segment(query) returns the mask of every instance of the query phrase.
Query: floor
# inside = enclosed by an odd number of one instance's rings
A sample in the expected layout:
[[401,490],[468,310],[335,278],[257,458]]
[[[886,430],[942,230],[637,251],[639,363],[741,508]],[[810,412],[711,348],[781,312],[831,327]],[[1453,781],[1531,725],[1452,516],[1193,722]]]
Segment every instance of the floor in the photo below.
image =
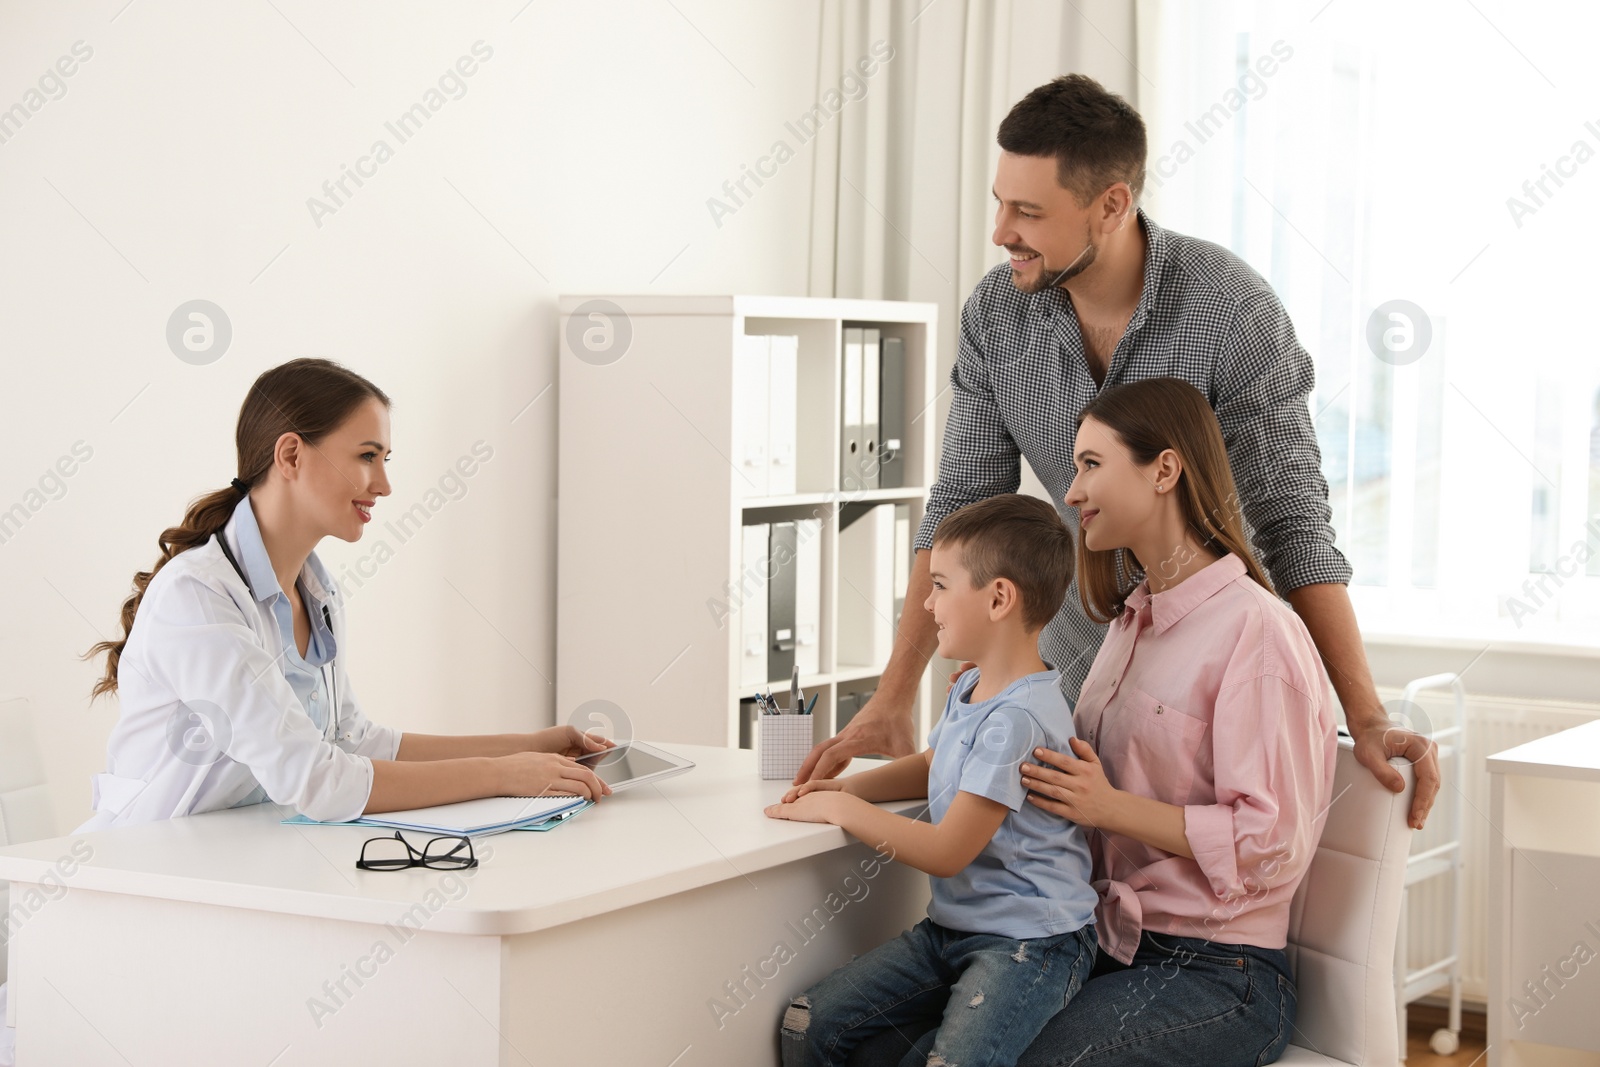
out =
[[1430,1050],[1429,1041],[1433,1031],[1444,1022],[1444,1012],[1439,1012],[1437,1018],[1433,1018],[1426,1009],[1413,1008],[1408,1019],[1407,1056],[1404,1067],[1470,1067],[1485,1064],[1485,1020],[1481,1014],[1464,1013],[1459,1050],[1451,1056],[1439,1056]]

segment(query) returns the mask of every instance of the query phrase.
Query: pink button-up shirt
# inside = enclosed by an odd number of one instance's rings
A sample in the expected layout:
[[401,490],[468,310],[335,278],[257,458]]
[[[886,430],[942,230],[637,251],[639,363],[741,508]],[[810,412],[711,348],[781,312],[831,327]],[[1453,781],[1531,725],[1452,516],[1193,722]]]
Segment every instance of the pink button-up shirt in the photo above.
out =
[[1151,595],[1146,581],[1135,588],[1111,625],[1082,689],[1074,715],[1076,732],[1094,748],[1113,787],[1184,807],[1185,833],[1195,858],[1180,857],[1120,834],[1092,831],[1099,944],[1115,958],[1130,963],[1142,930],[1266,948],[1285,947],[1291,898],[1308,867],[1326,819],[1336,755],[1335,720],[1324,666],[1306,628],[1290,607],[1248,577],[1243,560],[1230,553],[1168,590]]

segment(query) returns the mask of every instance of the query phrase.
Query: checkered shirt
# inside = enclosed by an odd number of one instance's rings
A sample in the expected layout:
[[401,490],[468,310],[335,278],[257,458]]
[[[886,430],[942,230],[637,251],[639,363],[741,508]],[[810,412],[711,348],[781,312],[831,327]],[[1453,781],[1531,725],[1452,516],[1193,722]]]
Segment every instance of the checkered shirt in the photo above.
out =
[[[1147,240],[1144,283],[1137,307],[1112,356],[1104,386],[1157,376],[1181,377],[1204,393],[1218,415],[1240,497],[1247,533],[1280,594],[1314,583],[1349,584],[1352,568],[1334,543],[1328,494],[1308,404],[1314,368],[1277,296],[1261,276],[1219,245],[1165,230],[1138,211]],[[1078,414],[1101,387],[1091,375],[1075,312],[1064,289],[1024,294],[1012,284],[1008,263],[990,270],[962,307],[957,357],[950,376],[951,403],[935,482],[914,547],[929,548],[938,522],[960,506],[1019,489],[1021,456],[1027,459],[1077,538],[1078,512],[1063,503],[1074,474],[1072,458]],[[1043,632],[1039,654],[1060,672],[1063,691],[1073,705],[1106,630],[1083,615],[1075,578],[1062,607]]]

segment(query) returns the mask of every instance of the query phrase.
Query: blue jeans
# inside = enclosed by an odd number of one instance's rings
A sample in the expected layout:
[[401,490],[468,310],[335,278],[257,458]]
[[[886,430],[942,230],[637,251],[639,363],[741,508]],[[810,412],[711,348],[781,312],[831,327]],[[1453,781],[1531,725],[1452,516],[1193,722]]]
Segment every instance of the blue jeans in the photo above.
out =
[[[1017,1063],[1022,1067],[1257,1067],[1275,1062],[1290,1040],[1296,1008],[1295,986],[1284,951],[1144,932],[1130,967],[1102,952],[1083,989],[1047,1023]],[[936,1016],[899,1023],[897,1028],[860,1045],[848,1063],[853,1067],[882,1067],[916,1061],[930,1046],[930,1028],[940,1025]]]
[[916,1051],[905,1053],[905,1064],[922,1064],[932,1054],[963,1067],[999,1067],[1012,1064],[1044,1026],[1082,986],[1095,960],[1096,944],[1093,925],[1068,933],[1026,940],[951,930],[926,918],[909,931],[842,966],[789,1005],[779,1033],[783,1067],[831,1067],[844,1064],[854,1047],[882,1032],[899,1044],[893,1062],[899,1063],[909,1044],[899,1035],[903,1024],[923,1022],[931,1027]]

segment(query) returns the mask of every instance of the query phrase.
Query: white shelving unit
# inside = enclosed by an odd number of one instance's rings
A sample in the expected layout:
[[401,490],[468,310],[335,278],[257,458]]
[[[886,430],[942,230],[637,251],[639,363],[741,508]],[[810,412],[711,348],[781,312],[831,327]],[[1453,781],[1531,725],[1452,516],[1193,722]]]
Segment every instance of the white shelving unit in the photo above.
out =
[[[908,503],[913,535],[921,521],[935,470],[935,304],[761,296],[564,296],[560,302],[557,708],[563,722],[589,701],[609,701],[626,719],[618,728],[643,739],[734,747],[740,742],[740,698],[752,696],[739,682],[741,529],[744,524],[817,518],[821,524],[820,671],[800,679],[807,694],[817,693],[813,735],[819,741],[836,733],[835,708],[839,694],[873,689],[885,663],[863,663],[838,641],[841,613],[870,609],[859,594],[838,581],[840,506],[858,502]],[[905,342],[905,488],[851,491],[840,485],[842,346],[845,326],[868,326]],[[742,334],[798,336],[798,431],[795,494],[746,499],[734,458],[734,366],[736,339]],[[914,733],[920,742],[930,728],[932,684],[925,674],[914,708]]]

